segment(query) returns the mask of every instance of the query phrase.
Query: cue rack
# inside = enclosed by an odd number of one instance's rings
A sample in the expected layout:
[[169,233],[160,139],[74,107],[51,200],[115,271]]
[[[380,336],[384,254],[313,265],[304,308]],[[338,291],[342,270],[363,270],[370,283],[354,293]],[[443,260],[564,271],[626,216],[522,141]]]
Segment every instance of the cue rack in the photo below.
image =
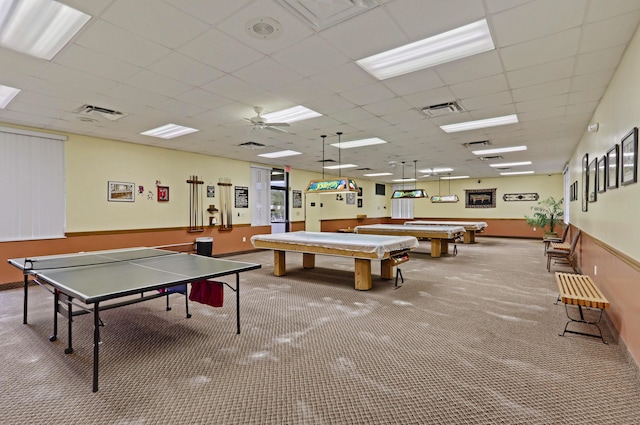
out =
[[204,182],[195,175],[192,175],[186,182],[190,185],[189,226],[189,232],[200,232],[204,231],[204,224],[203,226],[204,219],[202,196],[202,189]]
[[229,178],[220,178],[217,184],[220,188],[220,200],[221,204],[220,211],[220,225],[219,230],[223,231],[226,230],[232,230],[232,215],[231,192],[231,188],[232,184]]

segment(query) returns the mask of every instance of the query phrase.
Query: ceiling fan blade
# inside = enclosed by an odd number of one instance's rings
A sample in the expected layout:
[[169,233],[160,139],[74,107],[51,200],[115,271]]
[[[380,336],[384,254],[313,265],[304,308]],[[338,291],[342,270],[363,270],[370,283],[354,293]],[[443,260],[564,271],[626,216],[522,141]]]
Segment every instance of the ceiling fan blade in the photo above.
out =
[[281,122],[273,123],[268,122],[263,124],[267,126],[278,127],[290,127],[290,124],[285,122]]
[[269,130],[280,133],[295,134],[290,132],[284,129],[277,127],[272,127],[269,125],[268,125],[264,127],[266,130]]

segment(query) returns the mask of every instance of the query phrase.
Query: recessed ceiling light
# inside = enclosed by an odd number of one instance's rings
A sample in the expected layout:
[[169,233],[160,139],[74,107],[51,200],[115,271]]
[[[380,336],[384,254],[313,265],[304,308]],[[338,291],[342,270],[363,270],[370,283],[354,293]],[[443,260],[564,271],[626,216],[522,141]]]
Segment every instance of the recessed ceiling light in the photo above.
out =
[[23,53],[47,60],[51,60],[76,34],[89,20],[91,16],[59,2],[50,0],[2,0],[0,4],[0,45]]
[[491,155],[495,154],[512,152],[523,151],[527,150],[527,146],[523,145],[521,146],[517,146],[501,148],[488,149],[482,150],[473,151],[471,152],[475,155]]
[[277,158],[291,156],[302,154],[299,152],[291,150],[284,150],[282,151],[275,152],[269,153],[260,154],[257,156],[268,158]]
[[375,173],[363,174],[363,176],[372,177],[384,176],[393,175],[393,173],[387,172],[382,172],[380,173]]
[[461,179],[465,179],[471,177],[469,176],[443,176],[440,178],[444,180]]
[[465,122],[454,124],[440,126],[441,129],[447,133],[457,132],[499,126],[518,123],[517,115],[513,114],[510,115],[486,119]]
[[2,85],[0,85],[0,109],[5,108],[11,101],[21,90],[16,88],[11,87]]
[[531,165],[533,161],[523,161],[521,162],[502,163],[498,164],[489,164],[490,167],[498,168],[509,167],[520,166],[527,165]]
[[312,110],[300,105],[294,107],[270,113],[264,114],[261,116],[268,122],[283,122],[290,123],[304,120],[320,116],[322,116],[322,114]]
[[332,143],[331,146],[343,149],[359,147],[375,145],[389,143],[381,138],[373,137],[375,138],[370,138],[351,141],[346,142]]
[[335,169],[354,168],[358,167],[358,165],[352,164],[342,164],[340,165],[325,166],[322,168],[331,170]]
[[170,123],[166,125],[140,133],[141,135],[145,135],[155,137],[166,139],[170,139],[195,132],[199,131],[199,130]]
[[488,26],[485,19],[412,43],[356,61],[356,63],[379,80],[381,80],[416,71],[494,49],[495,47]]
[[528,174],[532,174],[535,172],[533,171],[522,171],[518,172],[502,172],[499,174],[505,176],[510,175],[519,175]]

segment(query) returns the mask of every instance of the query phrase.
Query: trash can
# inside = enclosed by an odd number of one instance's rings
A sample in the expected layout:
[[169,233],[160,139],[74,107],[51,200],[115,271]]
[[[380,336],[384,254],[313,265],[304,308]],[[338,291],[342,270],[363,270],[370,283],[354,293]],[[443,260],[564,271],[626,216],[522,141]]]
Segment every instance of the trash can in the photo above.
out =
[[212,255],[212,251],[213,237],[202,237],[200,238],[196,238],[196,254],[199,255],[211,257]]

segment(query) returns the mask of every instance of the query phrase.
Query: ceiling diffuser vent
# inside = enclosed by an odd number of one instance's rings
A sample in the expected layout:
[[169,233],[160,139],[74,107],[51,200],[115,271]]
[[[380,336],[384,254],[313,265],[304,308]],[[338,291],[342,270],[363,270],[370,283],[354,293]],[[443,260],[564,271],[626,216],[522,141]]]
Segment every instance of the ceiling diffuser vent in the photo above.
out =
[[463,143],[462,146],[466,148],[482,146],[488,146],[492,144],[489,140],[482,140],[484,141],[479,141],[469,142]]
[[456,101],[450,102],[429,106],[421,109],[421,112],[428,117],[431,118],[443,116],[464,111],[464,108]]
[[487,156],[481,157],[479,158],[483,161],[494,160],[500,160],[504,158],[500,155],[496,155],[494,156]]
[[249,142],[242,143],[237,146],[239,146],[245,148],[254,150],[257,149],[261,149],[265,147],[265,145],[263,144],[251,141],[247,141]]
[[96,117],[101,118],[105,118],[111,121],[116,121],[128,115],[124,113],[106,108],[101,107],[92,105],[85,104],[73,111],[73,112],[78,114],[82,116],[86,116],[94,118]]

